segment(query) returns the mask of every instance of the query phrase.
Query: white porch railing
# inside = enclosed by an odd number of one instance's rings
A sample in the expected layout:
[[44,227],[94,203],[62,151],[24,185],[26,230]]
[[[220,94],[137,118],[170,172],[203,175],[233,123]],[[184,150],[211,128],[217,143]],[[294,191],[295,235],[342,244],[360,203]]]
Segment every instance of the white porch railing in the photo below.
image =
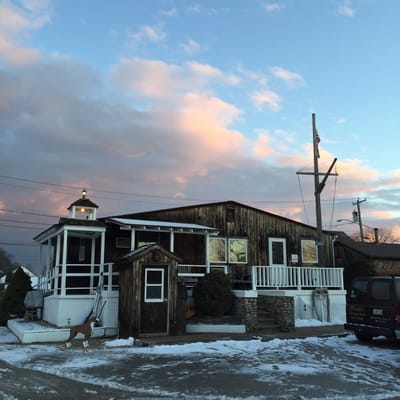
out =
[[181,277],[192,277],[197,278],[202,277],[207,273],[211,271],[216,269],[221,270],[227,273],[228,270],[227,265],[220,265],[214,264],[207,267],[207,265],[182,264],[178,264],[178,276]]
[[315,267],[296,267],[274,266],[252,266],[252,290],[269,289],[278,289],[282,288],[297,289],[324,288],[333,288],[343,290],[343,268],[339,268],[327,267],[323,268]]
[[113,271],[113,263],[103,264],[75,264],[57,265],[51,269],[46,276],[40,276],[38,282],[38,289],[42,291],[45,295],[91,295],[96,292],[97,288],[101,286],[103,290],[110,292],[118,289],[118,272]]

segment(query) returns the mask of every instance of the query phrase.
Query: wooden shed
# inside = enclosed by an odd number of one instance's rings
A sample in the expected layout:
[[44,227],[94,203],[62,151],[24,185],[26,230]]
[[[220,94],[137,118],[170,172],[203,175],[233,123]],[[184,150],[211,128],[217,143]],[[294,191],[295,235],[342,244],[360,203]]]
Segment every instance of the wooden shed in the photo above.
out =
[[177,314],[178,296],[178,271],[177,267],[179,259],[173,254],[158,244],[149,244],[139,248],[120,259],[117,265],[119,270],[119,284],[120,290],[119,307],[120,337],[133,337],[175,334],[177,319],[181,320]]

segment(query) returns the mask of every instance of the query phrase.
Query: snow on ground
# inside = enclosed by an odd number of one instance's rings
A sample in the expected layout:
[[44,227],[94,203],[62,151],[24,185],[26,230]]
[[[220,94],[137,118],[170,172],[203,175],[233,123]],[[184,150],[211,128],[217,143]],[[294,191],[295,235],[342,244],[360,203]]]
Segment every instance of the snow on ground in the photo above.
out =
[[[125,391],[153,397],[196,399],[236,399],[256,400],[273,399],[371,399],[394,399],[400,392],[400,358],[398,346],[389,346],[378,341],[376,345],[361,345],[353,336],[324,338],[310,337],[305,339],[241,340],[220,340],[208,343],[198,342],[182,344],[141,347],[133,338],[105,340],[95,348],[83,349],[79,341],[69,350],[62,344],[39,344],[21,345],[14,340],[6,328],[0,328],[0,359],[16,367],[40,371],[81,382],[85,382]],[[318,325],[314,320],[308,323]]]

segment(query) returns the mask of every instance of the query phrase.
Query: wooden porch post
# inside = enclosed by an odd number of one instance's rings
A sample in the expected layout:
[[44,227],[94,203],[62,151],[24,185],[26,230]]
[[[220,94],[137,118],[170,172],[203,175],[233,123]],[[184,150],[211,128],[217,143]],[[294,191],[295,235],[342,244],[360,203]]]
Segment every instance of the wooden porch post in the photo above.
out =
[[134,227],[131,231],[131,246],[130,250],[132,251],[135,250],[135,230]]
[[210,271],[209,253],[209,237],[210,237],[209,233],[206,233],[205,238],[206,243],[205,244],[205,251],[206,269],[206,273],[209,273]]
[[[67,261],[68,241],[68,230],[66,229],[64,230],[63,245],[63,252],[62,263],[61,284],[61,295],[66,295],[66,285]],[[58,284],[58,273],[59,269],[57,266],[57,272],[55,277],[56,281],[57,286]]]
[[96,239],[94,238],[92,238],[91,243],[91,256],[90,275],[90,284],[89,282],[90,289],[88,290],[92,290],[94,285],[94,269],[95,259],[96,243]]

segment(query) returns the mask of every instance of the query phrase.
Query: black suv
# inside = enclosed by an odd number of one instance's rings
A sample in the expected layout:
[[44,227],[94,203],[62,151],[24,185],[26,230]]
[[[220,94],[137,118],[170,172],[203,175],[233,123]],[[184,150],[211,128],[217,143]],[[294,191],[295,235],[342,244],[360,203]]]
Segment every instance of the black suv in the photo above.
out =
[[358,340],[363,341],[370,341],[373,337],[382,336],[392,339],[400,340],[400,276],[383,276],[379,277],[361,277],[353,280],[351,289],[347,296],[346,315],[347,322],[344,326],[346,330],[353,331]]

